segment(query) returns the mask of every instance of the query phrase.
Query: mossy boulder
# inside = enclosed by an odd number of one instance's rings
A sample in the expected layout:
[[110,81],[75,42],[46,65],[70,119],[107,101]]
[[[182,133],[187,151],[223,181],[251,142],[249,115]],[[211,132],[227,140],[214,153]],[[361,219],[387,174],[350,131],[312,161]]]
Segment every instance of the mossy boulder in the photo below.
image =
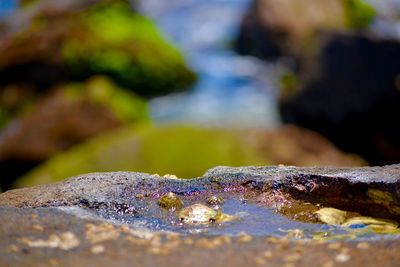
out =
[[132,90],[140,95],[149,96],[164,94],[175,91],[183,90],[194,81],[195,76],[188,68],[181,53],[159,32],[153,22],[143,16],[133,12],[129,4],[124,1],[112,1],[103,0],[90,2],[70,1],[64,4],[60,1],[52,1],[42,2],[24,9],[8,22],[1,33],[0,44],[0,88],[10,84],[32,84],[40,89],[47,88],[61,81],[80,81],[97,74],[109,76],[119,85]]
[[53,158],[26,175],[18,181],[19,186],[39,184],[60,180],[81,173],[99,172],[115,170],[157,173],[161,175],[168,174],[173,170],[175,175],[182,177],[197,177],[209,168],[218,164],[235,166],[246,165],[259,165],[264,163],[262,156],[258,155],[254,148],[247,148],[235,133],[221,130],[201,129],[183,126],[150,128],[146,126],[142,127],[131,126],[96,138],[82,145]]
[[222,165],[232,166],[274,164],[321,165],[327,164],[332,165],[352,166],[363,165],[363,161],[357,157],[346,155],[337,150],[325,140],[317,135],[304,130],[287,127],[276,131],[266,131],[223,129],[212,129],[183,126],[145,127],[129,126],[100,136],[53,158],[24,176],[18,182],[17,186],[27,186],[57,181],[77,174],[118,170],[157,173],[161,175],[168,174],[173,170],[174,174],[180,177],[197,177],[201,175],[211,166]]
[[100,133],[114,129],[126,123],[144,123],[149,121],[146,102],[133,93],[115,86],[110,80],[104,77],[93,77],[85,83],[73,83],[57,87],[51,90],[38,101],[27,106],[23,114],[10,122],[8,126],[4,128],[0,137],[0,172],[4,174],[0,182],[4,187],[28,169],[64,150]]

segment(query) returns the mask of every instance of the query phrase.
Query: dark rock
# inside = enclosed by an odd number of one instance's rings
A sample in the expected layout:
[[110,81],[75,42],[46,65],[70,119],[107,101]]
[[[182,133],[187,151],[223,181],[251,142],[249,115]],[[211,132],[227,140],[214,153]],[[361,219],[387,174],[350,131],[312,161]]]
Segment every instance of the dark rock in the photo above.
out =
[[[44,266],[60,265],[65,266],[87,265],[106,266],[131,266],[132,262],[139,265],[175,266],[180,264],[194,266],[237,266],[261,264],[281,265],[294,262],[297,266],[304,266],[340,263],[346,266],[358,266],[373,265],[396,266],[400,258],[398,251],[400,244],[398,237],[365,239],[359,242],[329,242],[293,239],[293,234],[283,238],[266,235],[252,235],[229,232],[230,226],[239,223],[206,227],[211,231],[226,229],[225,234],[209,235],[205,232],[190,232],[190,226],[171,228],[186,232],[182,235],[168,231],[160,232],[165,226],[157,219],[176,215],[167,211],[161,212],[157,203],[158,197],[169,191],[181,196],[187,204],[205,201],[211,195],[222,195],[228,201],[246,196],[246,204],[234,205],[238,209],[257,203],[257,207],[273,207],[267,198],[272,193],[285,197],[276,205],[293,205],[296,199],[305,205],[309,202],[340,207],[347,200],[346,207],[365,215],[375,215],[378,205],[382,211],[378,214],[388,218],[399,220],[398,209],[392,209],[399,206],[400,165],[382,167],[345,168],[304,168],[280,166],[276,167],[248,167],[238,168],[220,167],[210,170],[202,178],[191,180],[169,179],[147,174],[122,172],[89,174],[76,177],[59,183],[14,190],[0,194],[0,265],[25,266],[39,265]],[[391,203],[385,203],[382,197],[372,198],[367,192],[372,189],[390,198]],[[155,229],[147,228],[143,221],[146,217],[158,223]],[[254,217],[252,228],[261,217]],[[132,212],[132,206],[139,208]],[[262,228],[269,228],[265,223]],[[342,203],[336,201],[343,199]]]
[[400,133],[400,125],[396,123],[400,113],[400,83],[400,42],[390,40],[378,40],[361,35],[333,34],[326,34],[323,48],[319,56],[310,69],[303,71],[309,74],[307,80],[296,95],[283,101],[280,107],[283,121],[311,129],[323,134],[342,150],[359,154],[372,164],[377,165],[396,163],[400,161],[400,143],[398,137]]
[[283,48],[281,43],[285,38],[285,34],[283,33],[274,32],[265,28],[260,21],[258,14],[256,13],[255,6],[244,16],[241,24],[238,37],[236,39],[234,45],[235,50],[241,54],[254,56],[263,59],[267,60],[276,59],[284,55]]
[[288,57],[288,56],[300,59],[306,47],[313,46],[313,40],[314,36],[318,31],[326,29],[337,29],[342,30],[347,28],[347,17],[345,1],[339,0],[330,0],[317,2],[309,0],[304,0],[300,2],[295,0],[254,0],[251,8],[243,18],[238,37],[235,43],[235,47],[238,52],[242,54],[247,54],[264,59],[277,59],[283,56]]

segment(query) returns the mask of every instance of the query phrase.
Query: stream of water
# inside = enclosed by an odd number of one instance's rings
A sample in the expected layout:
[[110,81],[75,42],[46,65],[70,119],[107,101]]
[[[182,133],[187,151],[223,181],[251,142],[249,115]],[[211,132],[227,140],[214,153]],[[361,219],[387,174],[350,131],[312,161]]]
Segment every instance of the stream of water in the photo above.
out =
[[150,102],[152,118],[157,122],[174,122],[193,123],[217,126],[246,126],[262,128],[278,126],[280,120],[277,112],[276,101],[277,75],[279,71],[279,64],[268,64],[252,57],[240,56],[230,49],[232,43],[239,29],[241,18],[248,8],[251,0],[172,0],[168,1],[158,0],[145,0],[140,3],[141,12],[151,17],[171,41],[179,47],[187,59],[190,66],[198,75],[198,82],[188,92],[156,98]]

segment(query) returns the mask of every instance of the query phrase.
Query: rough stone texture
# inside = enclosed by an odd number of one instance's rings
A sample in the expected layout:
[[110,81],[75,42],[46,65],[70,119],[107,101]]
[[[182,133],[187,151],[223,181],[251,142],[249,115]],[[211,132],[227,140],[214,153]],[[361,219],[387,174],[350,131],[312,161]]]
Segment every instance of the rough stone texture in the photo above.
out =
[[[221,191],[234,193],[236,189],[243,191],[266,192],[273,190],[285,190],[295,198],[299,193],[308,196],[318,195],[319,186],[329,186],[329,191],[336,191],[338,186],[345,188],[351,186],[359,190],[371,188],[390,191],[397,204],[400,179],[400,164],[383,167],[343,168],[304,168],[280,166],[272,167],[246,167],[240,168],[218,167],[210,170],[201,178],[189,180],[172,179],[149,174],[121,172],[109,173],[96,173],[79,176],[59,183],[8,191],[0,195],[0,266],[30,266],[34,265],[49,266],[130,266],[134,263],[139,266],[174,266],[178,265],[193,266],[237,266],[256,265],[281,266],[285,264],[293,264],[297,266],[371,266],[378,264],[384,266],[396,266],[400,258],[398,252],[400,242],[397,238],[352,242],[325,242],[242,235],[231,237],[224,236],[178,235],[168,232],[162,233],[150,232],[113,221],[99,221],[87,216],[74,216],[53,207],[60,206],[88,206],[88,203],[126,203],[136,196],[153,198],[171,190],[179,195],[194,194],[194,198],[204,191]],[[361,203],[362,197],[355,192],[351,204]],[[352,191],[347,191],[341,198],[349,198]]]
[[[228,242],[215,237],[197,238],[179,237],[167,242],[156,245],[155,238],[149,240],[138,237],[127,232],[125,228],[116,227],[117,231],[121,233],[118,238],[110,239],[94,244],[85,238],[86,224],[100,225],[98,222],[87,219],[80,219],[60,213],[51,213],[39,210],[15,209],[0,208],[1,215],[0,220],[0,266],[7,266],[118,266],[252,266],[282,266],[286,264],[295,264],[295,266],[373,266],[379,263],[382,266],[397,266],[400,259],[398,251],[400,244],[398,240],[388,241],[336,243],[307,242],[260,238],[247,239],[233,238]],[[70,250],[64,250],[56,248],[36,248],[27,246],[18,241],[22,237],[28,236],[34,239],[47,239],[49,235],[69,231],[71,227],[80,241],[80,245]],[[43,225],[43,231],[32,231],[32,224]],[[169,248],[167,254],[162,250],[153,249],[154,247]],[[99,253],[95,246],[103,247],[105,251]],[[215,244],[211,246],[204,245],[208,242]],[[17,233],[15,225],[19,225]]]
[[[220,167],[209,170],[203,177],[189,180],[171,179],[149,174],[128,172],[102,173],[96,173],[79,176],[56,183],[27,188],[11,190],[0,195],[0,205],[7,205],[17,207],[39,207],[69,205],[75,205],[84,199],[90,202],[120,202],[128,201],[131,196],[137,193],[152,192],[151,195],[159,195],[168,192],[168,188],[175,188],[179,193],[194,187],[198,187],[202,190],[212,189],[213,185],[217,184],[222,188],[230,186],[239,186],[243,185],[266,190],[272,190],[281,187],[285,190],[291,191],[295,194],[302,194],[310,198],[315,194],[319,194],[322,190],[327,196],[341,193],[344,187],[355,186],[359,188],[370,187],[390,192],[395,200],[400,201],[400,165],[391,165],[383,167],[338,168],[332,167],[294,167],[288,166],[266,167],[244,167],[240,168]],[[349,192],[356,196],[359,192]],[[354,205],[357,199],[352,199]],[[339,188],[340,192],[334,191]],[[319,201],[330,201],[327,199]]]
[[[60,213],[54,213],[38,210],[0,208],[1,213],[0,220],[0,266],[101,266],[227,266],[282,266],[286,264],[293,264],[297,266],[373,266],[379,263],[382,266],[397,266],[400,259],[398,251],[400,242],[396,240],[390,241],[377,241],[366,243],[346,243],[342,242],[334,243],[309,242],[281,240],[272,238],[235,238],[222,240],[217,237],[194,238],[182,237],[178,238],[174,237],[167,241],[160,244],[152,239],[139,238],[122,227],[114,227],[121,234],[116,238],[111,238],[94,244],[85,238],[85,232],[89,223],[99,226],[99,222],[88,219],[80,219]],[[80,246],[69,250],[64,250],[56,248],[36,248],[27,246],[18,241],[22,237],[28,236],[34,239],[47,239],[49,235],[70,230],[71,226],[80,241]],[[43,231],[32,231],[32,224],[43,225]],[[103,247],[105,251],[98,250],[95,246]],[[14,225],[19,225],[18,233]],[[167,252],[161,249],[168,247]],[[206,243],[215,244],[210,246]]]

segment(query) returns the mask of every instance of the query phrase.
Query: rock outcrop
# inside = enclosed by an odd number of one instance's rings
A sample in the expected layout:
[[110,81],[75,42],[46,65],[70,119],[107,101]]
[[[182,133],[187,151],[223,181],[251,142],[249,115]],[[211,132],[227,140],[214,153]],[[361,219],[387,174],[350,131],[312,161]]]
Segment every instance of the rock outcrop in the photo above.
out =
[[400,100],[400,42],[393,40],[381,40],[361,35],[335,34],[326,34],[321,42],[323,47],[319,55],[308,69],[303,70],[308,74],[307,79],[303,79],[298,92],[282,101],[280,106],[282,117],[285,122],[295,124],[321,133],[341,149],[349,152],[358,154],[374,165],[380,165],[400,162],[400,143],[398,137],[400,133],[400,127],[396,122],[400,114],[400,108],[398,104]]
[[[314,232],[313,237],[323,237],[317,241],[308,240],[311,229],[320,225],[309,223],[298,224],[296,229],[280,229],[294,223],[288,223],[286,219],[280,219],[276,231],[271,234],[264,232],[257,234],[238,233],[236,227],[249,233],[255,229],[269,229],[268,220],[272,226],[278,215],[271,213],[262,215],[261,210],[271,210],[293,219],[301,212],[312,215],[312,208],[329,207],[341,208],[348,212],[400,221],[399,205],[400,165],[382,167],[346,168],[306,168],[281,166],[232,168],[226,167],[214,168],[198,179],[182,180],[175,177],[163,177],[141,173],[118,172],[81,175],[59,183],[14,190],[0,194],[0,265],[25,266],[39,264],[43,266],[109,265],[126,266],[137,264],[168,266],[180,264],[195,266],[223,265],[238,266],[253,264],[265,264],[280,265],[289,263],[304,266],[340,263],[349,266],[381,265],[394,267],[400,259],[398,252],[400,245],[398,234],[388,238],[377,238],[372,234],[356,242],[346,242],[349,238],[357,240],[361,225],[357,223],[357,228],[345,230],[352,234],[330,234],[326,229],[322,236]],[[175,211],[162,210],[158,205],[158,198],[172,191],[187,206],[193,203],[205,203],[210,196],[217,195],[226,200],[219,209],[234,211],[251,207],[247,213],[238,213],[238,221],[217,224],[211,221],[207,227],[180,224]],[[324,242],[335,237],[340,238],[328,243]],[[383,224],[385,220],[374,220]],[[260,222],[264,227],[257,228]]]
[[9,84],[30,84],[35,86],[37,90],[43,90],[61,82],[70,81],[82,81],[93,75],[105,75],[111,77],[118,85],[132,90],[139,94],[147,96],[160,95],[175,91],[183,90],[195,80],[194,74],[188,69],[180,52],[164,39],[150,20],[134,12],[127,1],[109,1],[105,0],[85,1],[68,0],[64,2],[54,1],[42,1],[35,5],[23,9],[12,17],[1,27],[0,50],[0,91]]
[[[266,59],[284,58],[291,73],[283,73],[282,80],[280,112],[285,123],[294,124],[320,133],[331,141],[340,149],[347,152],[358,154],[373,165],[381,165],[398,163],[400,159],[400,144],[398,138],[400,130],[395,122],[400,113],[397,103],[400,101],[399,85],[400,65],[400,42],[386,33],[391,28],[386,25],[396,23],[394,18],[389,18],[384,10],[376,9],[367,1],[357,0],[307,1],[279,0],[255,0],[253,8],[243,21],[242,29],[237,42],[239,51]],[[380,32],[375,29],[381,24]]]

